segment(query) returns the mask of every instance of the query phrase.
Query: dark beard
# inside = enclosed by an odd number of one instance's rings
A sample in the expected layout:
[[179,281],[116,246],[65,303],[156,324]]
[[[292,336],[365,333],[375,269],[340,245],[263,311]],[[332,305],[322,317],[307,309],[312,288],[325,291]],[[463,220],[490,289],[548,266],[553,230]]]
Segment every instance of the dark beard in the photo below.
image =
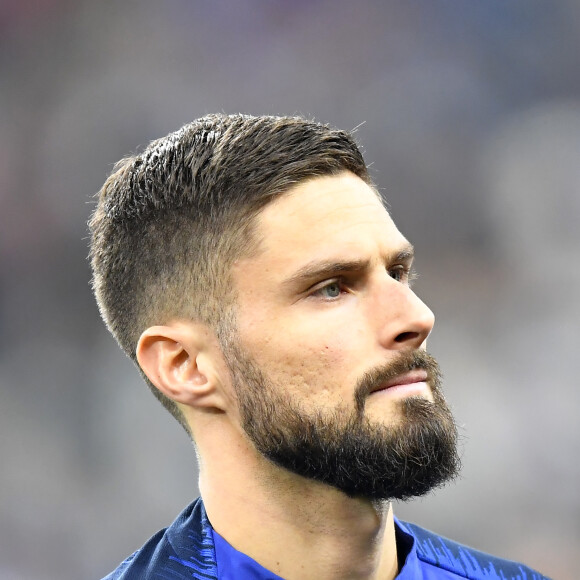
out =
[[[284,393],[283,385],[273,385],[249,357],[230,342],[227,357],[236,388],[244,430],[259,452],[279,466],[304,477],[330,485],[349,495],[375,500],[406,499],[423,495],[454,477],[459,469],[456,424],[440,390],[440,374],[436,360],[422,350],[403,355],[387,367],[375,369],[361,378],[355,392],[355,410],[340,406],[333,410],[306,410],[296,401]],[[434,398],[433,402],[415,396],[400,400],[399,416],[394,425],[387,425],[365,418],[365,403],[371,391],[378,385],[402,373],[414,369],[426,369]]]

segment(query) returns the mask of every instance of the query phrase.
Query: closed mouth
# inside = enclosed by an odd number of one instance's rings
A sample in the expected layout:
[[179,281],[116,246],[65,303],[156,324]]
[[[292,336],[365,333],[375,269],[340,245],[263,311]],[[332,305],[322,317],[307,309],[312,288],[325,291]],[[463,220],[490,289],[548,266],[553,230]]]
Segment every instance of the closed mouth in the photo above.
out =
[[408,385],[416,383],[427,382],[428,380],[428,372],[422,369],[416,369],[399,375],[388,381],[380,384],[370,392],[375,392],[389,389],[395,387]]

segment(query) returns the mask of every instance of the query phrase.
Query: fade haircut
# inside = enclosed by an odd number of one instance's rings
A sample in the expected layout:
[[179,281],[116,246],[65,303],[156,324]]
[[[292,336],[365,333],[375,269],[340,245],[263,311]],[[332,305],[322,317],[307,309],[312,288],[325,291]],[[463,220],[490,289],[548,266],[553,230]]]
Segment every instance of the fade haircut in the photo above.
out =
[[[205,116],[150,144],[142,153],[123,159],[118,163],[98,194],[97,206],[90,219],[92,282],[100,312],[107,326],[125,352],[136,362],[136,347],[141,334],[149,327],[178,319],[196,320],[209,325],[220,336],[227,309],[234,303],[229,268],[234,260],[250,253],[255,246],[252,231],[254,219],[263,207],[296,185],[308,179],[349,171],[372,184],[362,155],[350,133],[298,117],[249,116],[238,114]],[[191,435],[184,417],[176,403],[161,393],[142,373],[153,393]]]

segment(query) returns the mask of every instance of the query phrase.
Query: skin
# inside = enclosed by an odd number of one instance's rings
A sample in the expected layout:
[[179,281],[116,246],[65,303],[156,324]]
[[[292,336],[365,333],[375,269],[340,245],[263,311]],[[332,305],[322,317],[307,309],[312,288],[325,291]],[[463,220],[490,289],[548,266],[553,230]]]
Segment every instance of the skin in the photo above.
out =
[[[413,250],[378,199],[375,190],[347,171],[337,176],[317,178],[302,183],[261,211],[256,225],[261,247],[255,255],[235,262],[232,273],[237,295],[237,340],[269,379],[302,402],[304,410],[354,408],[354,391],[357,380],[368,370],[390,363],[404,350],[422,349],[434,324],[433,314],[408,286]],[[287,580],[393,579],[398,569],[392,510],[389,503],[349,497],[334,488],[298,476],[270,463],[258,453],[241,428],[234,386],[215,334],[202,324],[188,321],[176,321],[164,326],[153,327],[144,332],[137,348],[138,361],[153,383],[180,405],[192,429],[200,462],[200,488],[211,524],[229,543]],[[433,399],[428,385],[419,382],[410,387],[373,392],[366,401],[365,413],[371,420],[392,425],[401,419],[397,402],[408,395]]]

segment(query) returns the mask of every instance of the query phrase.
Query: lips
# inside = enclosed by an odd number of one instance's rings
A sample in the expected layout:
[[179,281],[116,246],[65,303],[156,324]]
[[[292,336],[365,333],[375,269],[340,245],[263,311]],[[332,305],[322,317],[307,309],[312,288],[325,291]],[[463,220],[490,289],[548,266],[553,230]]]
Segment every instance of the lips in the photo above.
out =
[[418,369],[398,375],[392,379],[378,385],[370,392],[375,392],[389,389],[395,387],[408,385],[428,381],[428,373],[424,370]]

